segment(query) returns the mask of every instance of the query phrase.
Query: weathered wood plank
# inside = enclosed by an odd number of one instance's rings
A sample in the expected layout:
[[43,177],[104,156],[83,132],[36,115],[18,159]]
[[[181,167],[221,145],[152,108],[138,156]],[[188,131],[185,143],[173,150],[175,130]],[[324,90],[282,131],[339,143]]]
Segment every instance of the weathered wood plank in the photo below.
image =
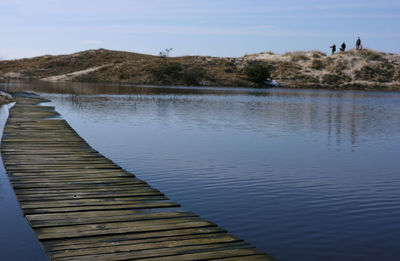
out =
[[97,186],[104,186],[108,185],[115,186],[119,185],[146,184],[135,180],[130,177],[120,178],[122,179],[116,180],[112,180],[108,179],[92,181],[79,180],[75,181],[55,181],[49,182],[44,179],[43,178],[43,182],[25,182],[13,180],[12,182],[12,186],[17,189],[30,188],[40,188],[55,187],[59,188],[68,187],[81,187],[81,188]]
[[81,212],[93,210],[113,210],[138,209],[157,208],[180,207],[180,204],[172,202],[143,202],[145,203],[114,204],[110,205],[78,206],[68,207],[46,208],[45,207],[41,208],[26,208],[22,210],[24,214],[32,214],[53,213],[58,213],[77,212]]
[[59,208],[75,206],[81,206],[79,207],[88,206],[97,206],[120,205],[124,205],[141,203],[145,202],[156,201],[161,202],[165,200],[170,200],[164,196],[154,196],[150,197],[146,196],[142,197],[130,197],[118,198],[82,199],[67,200],[53,201],[55,200],[49,201],[28,201],[20,202],[21,209],[48,208]]
[[205,227],[216,226],[213,223],[199,219],[195,220],[183,219],[176,219],[172,220],[154,221],[119,222],[88,225],[64,226],[53,227],[35,228],[35,232],[39,239],[52,239],[69,238],[101,235],[114,234],[136,233],[141,232],[147,232],[167,230],[188,228]]
[[158,242],[142,243],[134,243],[126,245],[116,245],[99,247],[65,251],[49,252],[50,257],[55,259],[59,258],[81,256],[93,255],[119,253],[134,251],[152,250],[156,249],[165,248],[186,247],[191,246],[202,246],[207,245],[214,246],[214,244],[218,244],[219,247],[222,244],[227,247],[226,243],[239,242],[245,244],[242,240],[233,237],[228,235],[217,237],[200,238],[180,240],[174,240]]
[[83,186],[79,185],[73,186],[55,186],[51,188],[46,190],[46,188],[18,188],[14,188],[16,194],[38,193],[53,192],[61,193],[63,191],[68,192],[77,191],[75,192],[86,191],[104,191],[123,190],[127,191],[128,190],[132,190],[132,191],[150,188],[150,186],[146,184],[139,184],[141,183],[136,184],[132,183],[134,184],[116,184],[92,186]]
[[77,174],[66,176],[55,176],[53,175],[45,176],[42,174],[38,174],[34,176],[26,177],[20,177],[14,176],[10,178],[11,183],[12,182],[24,184],[28,184],[32,183],[32,184],[45,182],[48,183],[54,183],[56,184],[60,182],[95,182],[91,184],[103,182],[99,178],[105,179],[108,182],[116,182],[125,181],[129,182],[140,181],[132,175],[115,175],[115,173],[109,174],[99,174],[95,173],[98,175],[86,175],[82,176]]
[[46,194],[34,195],[17,195],[18,201],[22,202],[33,201],[57,201],[61,200],[82,199],[101,199],[112,198],[119,197],[117,198],[127,197],[131,197],[154,196],[163,196],[164,194],[158,191],[152,190],[148,190],[150,191],[136,192],[129,191],[125,192],[113,192],[91,193],[86,193],[84,194],[80,192],[67,194],[63,193],[47,195]]
[[100,192],[107,192],[112,193],[116,191],[125,191],[140,192],[149,190],[153,189],[149,185],[145,184],[140,184],[134,185],[109,186],[89,187],[83,189],[82,187],[72,187],[52,188],[48,189],[44,188],[40,189],[39,188],[33,189],[14,189],[17,196],[22,195],[38,194],[49,193],[57,194],[62,193],[76,193],[95,192],[93,193]]
[[203,235],[210,236],[214,236],[214,234],[226,233],[227,231],[215,226],[210,227],[196,227],[181,229],[176,229],[157,231],[128,233],[113,235],[107,235],[86,237],[72,238],[66,238],[42,241],[42,243],[46,248],[51,249],[78,249],[88,247],[95,247],[99,244],[110,244],[123,243],[128,241],[145,240],[143,239],[154,240],[160,240],[160,238],[167,239],[173,237],[192,236]]
[[26,217],[30,223],[33,228],[44,227],[73,225],[92,224],[108,222],[133,221],[165,219],[185,217],[196,217],[198,216],[190,212],[172,212],[150,213],[142,211],[134,210],[120,210],[118,211],[95,211],[77,212],[58,214],[60,213],[50,214],[42,214],[26,215]]
[[[210,227],[208,228],[198,228],[175,230],[161,231],[157,232],[139,233],[135,233],[136,236],[137,234],[144,235],[149,235],[157,233],[156,237],[152,236],[128,240],[123,240],[119,237],[118,240],[101,241],[99,240],[88,243],[78,243],[73,239],[68,240],[69,244],[65,244],[66,240],[62,240],[63,244],[58,244],[60,240],[55,240],[47,241],[46,244],[51,246],[52,252],[56,252],[68,250],[78,250],[82,249],[91,248],[113,246],[120,246],[133,244],[150,243],[156,243],[170,241],[174,241],[196,239],[212,238],[227,237],[225,236],[234,237],[223,231],[218,231],[212,232],[212,229],[219,229],[216,227]],[[167,233],[176,232],[179,231],[177,235],[170,236],[167,234],[164,234],[159,235],[159,233]],[[197,230],[210,230],[209,233],[196,233]],[[102,236],[98,237],[91,237],[97,239],[102,238]],[[125,234],[122,236],[131,235],[129,234]]]
[[8,175],[12,177],[20,176],[29,178],[30,176],[37,177],[38,175],[45,176],[45,175],[57,177],[66,176],[77,176],[98,175],[109,175],[109,174],[117,176],[123,175],[127,176],[134,175],[132,174],[127,172],[122,169],[82,169],[78,170],[70,169],[60,169],[59,171],[39,170],[30,170],[22,172],[14,171],[10,172],[9,170]]
[[119,252],[104,254],[97,254],[81,256],[60,258],[53,258],[53,260],[69,260],[73,261],[84,260],[136,260],[144,258],[152,258],[150,257],[159,258],[153,260],[206,260],[212,257],[219,257],[217,258],[225,257],[240,256],[253,255],[259,253],[256,249],[250,248],[247,244],[240,242],[234,242],[232,243],[227,243],[204,245],[186,246],[180,247],[162,248],[155,251],[153,249],[128,252]]

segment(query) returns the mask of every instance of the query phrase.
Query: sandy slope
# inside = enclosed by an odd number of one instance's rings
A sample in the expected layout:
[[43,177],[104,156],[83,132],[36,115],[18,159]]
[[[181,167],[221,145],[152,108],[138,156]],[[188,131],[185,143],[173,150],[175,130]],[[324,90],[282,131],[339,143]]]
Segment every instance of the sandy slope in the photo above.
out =
[[244,56],[248,60],[254,60],[267,62],[275,68],[273,76],[277,80],[286,85],[292,86],[341,88],[345,89],[350,88],[400,90],[400,55],[378,52],[371,50],[355,51],[357,50],[352,50],[345,52],[340,52],[328,57],[323,53],[317,51],[301,52],[293,52],[282,55],[270,53],[262,53]]
[[85,75],[103,68],[108,66],[112,66],[112,64],[106,64],[108,65],[104,65],[95,67],[91,67],[83,70],[72,72],[65,74],[58,75],[41,78],[41,80],[46,81],[53,82],[68,81],[72,81],[76,78],[80,76]]

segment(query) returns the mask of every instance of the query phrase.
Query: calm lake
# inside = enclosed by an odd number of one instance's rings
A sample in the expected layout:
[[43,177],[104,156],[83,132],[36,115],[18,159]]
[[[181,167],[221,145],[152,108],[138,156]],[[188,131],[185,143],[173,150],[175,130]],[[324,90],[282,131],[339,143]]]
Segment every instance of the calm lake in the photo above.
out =
[[93,84],[33,84],[10,83],[0,85],[3,90],[31,89],[49,99],[56,109],[91,146],[124,168],[163,192],[171,199],[182,204],[184,208],[198,214],[282,260],[400,260],[400,93],[351,91],[298,90],[276,89],[140,87]]

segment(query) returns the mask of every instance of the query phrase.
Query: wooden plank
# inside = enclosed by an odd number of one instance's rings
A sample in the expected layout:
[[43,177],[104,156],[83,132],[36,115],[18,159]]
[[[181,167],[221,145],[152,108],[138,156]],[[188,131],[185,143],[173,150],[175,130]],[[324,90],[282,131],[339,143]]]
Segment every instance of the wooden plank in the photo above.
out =
[[137,184],[133,183],[127,184],[120,183],[122,184],[103,184],[95,186],[84,186],[80,185],[70,186],[54,186],[48,189],[44,187],[27,187],[23,188],[19,187],[13,187],[16,193],[16,194],[29,193],[42,193],[47,191],[52,192],[71,191],[69,192],[76,191],[78,192],[83,191],[100,191],[123,190],[137,190],[150,188],[150,186],[146,184],[137,183]]
[[33,228],[44,227],[73,225],[92,224],[108,222],[133,221],[149,220],[162,219],[166,219],[184,217],[196,217],[196,215],[190,212],[172,212],[150,213],[142,211],[134,210],[120,210],[118,211],[95,211],[77,212],[58,214],[60,213],[50,214],[42,214],[26,215],[26,217],[30,223]]
[[77,195],[80,193],[84,193],[88,192],[92,193],[103,192],[108,192],[112,193],[116,191],[121,192],[123,191],[128,192],[128,191],[137,192],[147,191],[152,189],[149,185],[145,184],[138,184],[136,185],[126,185],[116,186],[88,187],[83,190],[81,187],[72,187],[52,188],[48,189],[44,188],[40,189],[36,188],[37,189],[14,189],[17,196],[22,195],[31,195],[35,194],[35,195],[47,193],[51,194],[51,193],[59,195],[65,193],[77,193]]
[[108,182],[118,182],[122,181],[133,182],[141,182],[132,175],[116,175],[114,173],[110,175],[108,174],[89,175],[87,176],[81,176],[76,174],[68,176],[53,176],[55,175],[44,176],[41,174],[34,176],[22,178],[13,176],[10,180],[12,182],[24,184],[32,184],[45,182],[48,183],[54,183],[56,184],[60,182],[95,182],[91,184],[103,182],[98,178],[104,179]]
[[47,208],[46,207],[40,208],[26,208],[22,210],[24,214],[31,214],[54,213],[58,213],[77,212],[81,212],[93,210],[97,210],[101,211],[106,210],[114,210],[137,209],[160,208],[176,207],[180,207],[180,204],[173,202],[143,202],[145,203],[115,204],[110,205],[78,206],[67,207]]
[[[128,259],[117,259],[120,260],[126,260],[149,261],[184,261],[207,260],[230,260],[231,258],[235,258],[232,260],[255,261],[261,261],[259,260],[268,261],[273,261],[277,259],[272,259],[254,249],[228,249],[226,250],[220,250],[204,252],[183,254],[149,258],[144,259],[140,258],[137,259],[133,257]],[[114,260],[112,258],[106,260]]]
[[80,256],[95,255],[99,255],[128,252],[132,251],[136,251],[151,250],[163,248],[170,248],[199,246],[219,244],[217,246],[228,246],[226,243],[239,242],[244,245],[243,241],[234,237],[227,235],[217,237],[199,238],[186,239],[182,240],[173,240],[157,242],[141,243],[137,243],[137,242],[125,245],[118,245],[106,246],[91,248],[72,250],[49,252],[50,257],[54,259],[60,258]]
[[122,169],[87,169],[75,170],[67,169],[69,170],[63,169],[61,169],[57,171],[39,170],[33,170],[21,172],[15,171],[11,172],[9,170],[8,175],[13,177],[18,176],[26,177],[33,176],[42,175],[42,176],[46,175],[58,177],[65,176],[73,176],[71,175],[80,176],[84,176],[93,174],[94,175],[98,175],[102,174],[107,175],[109,174],[117,176],[123,175],[127,176],[131,175],[135,176],[133,174],[129,173]]
[[97,206],[120,205],[124,205],[135,204],[145,202],[154,201],[161,202],[165,200],[170,200],[164,196],[154,196],[150,197],[146,196],[136,197],[112,198],[87,199],[62,200],[58,201],[50,200],[52,201],[35,201],[29,202],[31,201],[20,202],[21,209],[50,208],[60,208],[76,206],[82,207],[85,206]]
[[84,162],[71,164],[58,164],[50,163],[46,164],[22,164],[24,163],[18,164],[8,164],[10,163],[5,164],[10,171],[17,170],[21,170],[21,171],[25,170],[38,169],[57,169],[55,168],[72,169],[80,168],[87,169],[119,169],[121,168],[114,165],[115,164],[109,163],[97,164],[93,163],[89,165]]
[[138,251],[124,252],[119,252],[104,254],[95,254],[82,256],[58,258],[53,258],[53,260],[69,260],[73,261],[84,260],[136,260],[146,258],[159,258],[154,260],[206,260],[211,258],[209,257],[219,257],[217,258],[226,257],[252,255],[259,253],[260,252],[253,248],[249,248],[247,244],[240,242],[236,242],[232,243],[227,243],[204,245],[163,248],[155,250],[151,249]]
[[141,192],[143,191],[136,192],[130,191],[116,192],[86,193],[84,194],[80,192],[67,194],[63,193],[47,195],[46,194],[34,195],[17,195],[18,201],[22,202],[31,201],[46,201],[50,200],[55,201],[63,200],[78,199],[100,199],[111,198],[120,197],[118,198],[125,197],[129,197],[152,196],[163,196],[164,194],[158,191],[154,190],[150,190]]
[[145,221],[123,222],[109,223],[86,225],[64,226],[37,228],[34,229],[39,239],[44,240],[52,239],[69,238],[91,236],[115,234],[135,233],[142,232],[150,232],[166,230],[189,228],[216,226],[213,223],[199,219],[195,220],[185,219],[175,219],[173,220],[153,221]]
[[98,180],[90,181],[92,180],[85,181],[87,180],[66,181],[60,180],[62,181],[45,181],[47,180],[42,178],[43,182],[24,182],[13,180],[12,182],[12,186],[17,189],[22,188],[20,189],[27,188],[40,188],[55,187],[59,188],[68,187],[79,187],[83,188],[87,187],[111,185],[115,186],[117,185],[146,184],[135,180],[131,177],[122,177],[119,179],[108,179]]
[[66,238],[42,241],[42,243],[46,248],[58,250],[63,249],[77,249],[89,247],[95,247],[100,244],[104,244],[106,245],[146,239],[151,240],[159,240],[162,238],[166,240],[173,237],[192,236],[204,235],[209,236],[214,236],[215,234],[226,233],[226,231],[216,226],[210,227],[199,227],[180,229],[174,229],[158,231],[155,231],[128,233],[113,235],[106,235],[86,237],[72,238]]
[[[103,247],[114,246],[120,246],[133,244],[150,243],[157,243],[161,242],[182,240],[193,239],[216,238],[229,236],[230,237],[234,237],[225,232],[219,231],[212,232],[211,229],[218,229],[215,227],[210,227],[208,228],[200,228],[175,230],[161,231],[157,232],[139,233],[125,234],[122,236],[130,235],[134,235],[141,234],[142,238],[126,240],[121,240],[121,238],[117,238],[120,240],[111,240],[107,241],[105,240],[101,241],[97,240],[90,243],[78,243],[73,239],[69,239],[69,244],[65,244],[66,240],[61,240],[64,244],[59,244],[60,240],[56,240],[47,241],[46,245],[51,247],[52,252],[56,252],[68,250],[77,250],[89,248]],[[156,233],[170,233],[173,232],[178,232],[178,234],[172,236],[161,234],[156,234],[156,237],[152,236],[147,236]],[[210,230],[210,233],[196,233],[197,230]],[[91,237],[94,239],[98,239],[103,237]],[[115,237],[122,235],[112,236]]]
[[[59,165],[78,164],[78,165],[85,164],[112,164],[111,160],[107,160],[100,158],[78,158],[74,159],[62,158],[52,158],[51,157],[41,160],[39,160],[35,159],[35,162],[39,165],[49,165],[49,163],[53,164],[54,165]],[[27,157],[23,157],[25,158],[17,159],[7,159],[7,164],[10,165],[19,165],[23,166],[25,165],[29,165],[28,160],[31,160]]]

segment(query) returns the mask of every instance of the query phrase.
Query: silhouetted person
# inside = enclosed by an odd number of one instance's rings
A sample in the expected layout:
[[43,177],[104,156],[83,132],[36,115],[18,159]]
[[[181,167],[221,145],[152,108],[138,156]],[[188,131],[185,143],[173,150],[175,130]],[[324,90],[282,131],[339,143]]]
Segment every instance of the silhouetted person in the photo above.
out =
[[343,42],[340,49],[341,52],[344,52],[346,48],[346,46],[345,42]]
[[332,50],[332,56],[336,51],[336,45],[334,44],[330,47]]
[[356,42],[356,50],[362,50],[362,46],[361,41],[359,36]]

